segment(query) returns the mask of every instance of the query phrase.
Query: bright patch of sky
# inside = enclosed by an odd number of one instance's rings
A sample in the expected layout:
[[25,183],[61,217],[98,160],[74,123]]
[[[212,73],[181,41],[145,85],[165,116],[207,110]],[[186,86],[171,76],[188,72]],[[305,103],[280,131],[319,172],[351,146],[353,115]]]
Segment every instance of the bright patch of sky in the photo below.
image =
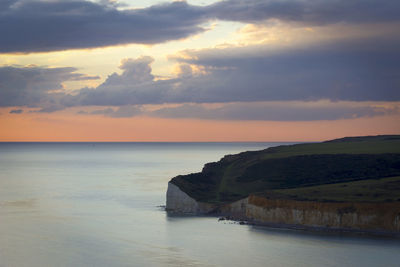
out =
[[175,62],[171,62],[167,57],[189,48],[193,49],[212,48],[216,46],[234,42],[237,37],[237,32],[244,24],[236,22],[215,21],[201,26],[209,30],[199,34],[182,40],[170,41],[165,43],[150,45],[133,44],[118,46],[103,47],[91,49],[82,49],[39,53],[25,54],[10,54],[0,56],[0,65],[19,65],[26,66],[32,64],[40,66],[59,67],[72,66],[78,68],[80,72],[90,75],[98,75],[102,78],[98,80],[80,81],[69,81],[64,83],[65,89],[79,89],[85,86],[92,87],[101,83],[110,75],[114,72],[120,73],[119,65],[122,59],[127,58],[135,58],[148,55],[152,56],[155,60],[152,65],[153,74],[157,76],[171,76],[174,68]]

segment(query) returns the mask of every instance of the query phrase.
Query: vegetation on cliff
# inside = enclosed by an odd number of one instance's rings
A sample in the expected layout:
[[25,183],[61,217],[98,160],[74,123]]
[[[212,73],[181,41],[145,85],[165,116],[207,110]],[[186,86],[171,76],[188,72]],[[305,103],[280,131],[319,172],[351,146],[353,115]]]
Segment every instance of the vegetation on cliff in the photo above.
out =
[[218,162],[206,164],[201,173],[177,176],[170,181],[197,201],[212,203],[221,203],[234,201],[246,197],[251,194],[259,194],[272,197],[287,198],[299,200],[336,201],[400,201],[400,136],[393,135],[387,136],[350,137],[319,143],[311,143],[273,147],[260,151],[244,152],[239,154],[226,156]]
[[376,179],[369,179],[358,181],[322,185],[296,188],[271,190],[262,192],[254,195],[261,196],[268,199],[286,199],[302,201],[334,202],[391,202],[400,201],[400,176],[395,177]]

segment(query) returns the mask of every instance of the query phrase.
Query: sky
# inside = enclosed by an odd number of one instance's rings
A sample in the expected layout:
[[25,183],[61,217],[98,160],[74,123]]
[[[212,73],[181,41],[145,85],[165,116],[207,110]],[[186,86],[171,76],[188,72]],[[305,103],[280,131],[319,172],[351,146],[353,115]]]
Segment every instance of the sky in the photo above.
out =
[[172,141],[317,141],[350,136],[390,134],[400,134],[400,1],[396,0],[224,0],[159,1],[143,0],[0,0],[0,141],[149,141],[153,142]]

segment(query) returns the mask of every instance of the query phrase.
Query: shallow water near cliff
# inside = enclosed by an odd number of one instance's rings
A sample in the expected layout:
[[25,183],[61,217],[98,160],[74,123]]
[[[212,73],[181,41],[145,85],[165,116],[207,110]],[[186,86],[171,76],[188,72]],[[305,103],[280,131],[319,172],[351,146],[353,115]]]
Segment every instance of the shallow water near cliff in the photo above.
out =
[[344,234],[287,230],[220,222],[214,217],[168,216],[159,205],[164,205],[167,183],[173,176],[199,171],[206,162],[219,160],[223,155],[248,150],[256,150],[279,144],[275,143],[19,143],[0,143],[0,266],[397,266],[400,261],[400,239]]

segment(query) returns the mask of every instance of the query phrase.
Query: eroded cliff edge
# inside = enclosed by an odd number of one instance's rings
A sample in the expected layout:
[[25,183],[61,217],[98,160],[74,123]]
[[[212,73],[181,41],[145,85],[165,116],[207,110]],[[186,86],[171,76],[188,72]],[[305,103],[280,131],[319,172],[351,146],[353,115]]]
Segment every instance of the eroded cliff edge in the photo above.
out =
[[396,233],[400,233],[400,136],[377,136],[371,137],[347,138],[320,143],[273,147],[262,151],[244,152],[239,154],[226,156],[218,162],[206,164],[201,172],[174,177],[168,184],[166,209],[170,212],[181,213],[225,215],[240,220],[247,220],[255,223],[272,225],[310,227]]
[[166,209],[171,212],[199,215],[210,214],[228,216],[233,219],[249,221],[253,223],[286,227],[298,227],[321,228],[343,230],[352,230],[388,233],[400,233],[400,202],[380,203],[348,202],[329,202],[307,201],[299,201],[283,199],[269,199],[261,196],[251,195],[248,197],[231,203],[217,204],[198,202],[179,189],[176,185],[169,183],[168,188]]
[[341,229],[380,232],[389,232],[400,233],[400,202],[386,203],[345,202],[340,203],[330,202],[300,201],[275,199],[267,199],[263,197],[255,196],[250,196],[246,210],[246,217],[250,220],[262,223],[277,224],[298,225],[312,227],[321,227],[335,229]]
[[207,203],[199,202],[194,199],[184,192],[177,186],[170,182],[169,181],[167,190],[166,201],[166,210],[170,212],[176,213],[197,214],[207,214],[212,212],[216,207],[215,205]]

